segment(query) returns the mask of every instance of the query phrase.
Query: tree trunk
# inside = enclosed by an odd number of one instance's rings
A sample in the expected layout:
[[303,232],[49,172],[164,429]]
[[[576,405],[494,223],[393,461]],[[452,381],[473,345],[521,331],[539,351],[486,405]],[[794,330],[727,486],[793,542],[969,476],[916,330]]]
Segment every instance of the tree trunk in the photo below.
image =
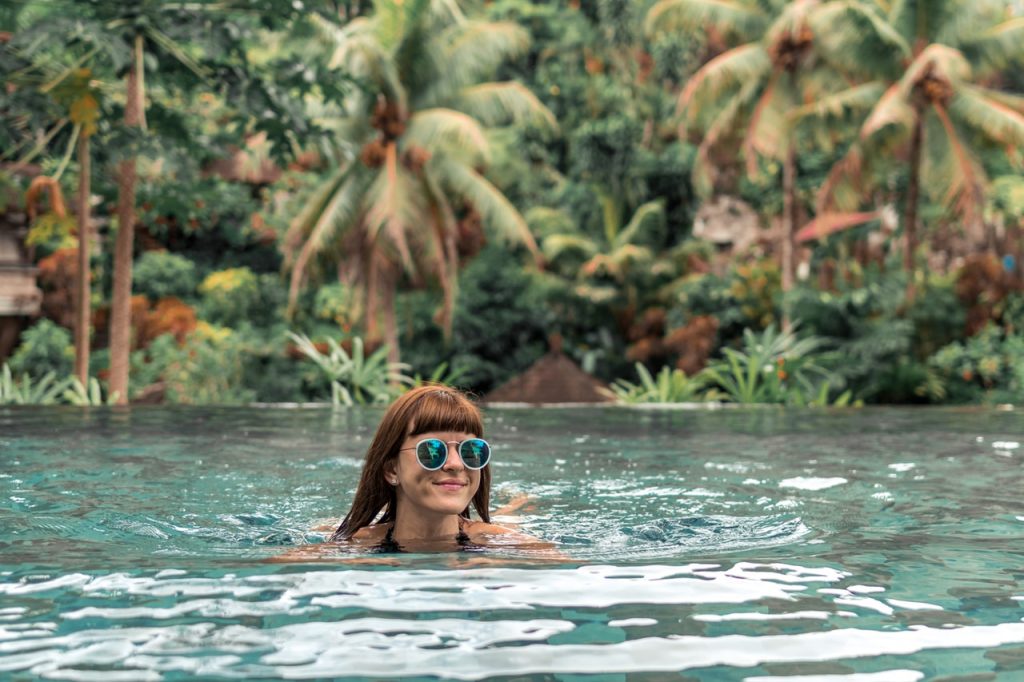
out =
[[384,325],[384,339],[388,347],[388,361],[394,363],[400,362],[399,340],[395,309],[396,297],[395,283],[389,280],[382,288],[381,294],[382,302],[381,309]]
[[78,250],[78,285],[76,289],[75,360],[75,374],[84,386],[88,385],[89,373],[90,331],[90,241],[91,237],[90,222],[90,196],[91,174],[88,136],[82,133],[78,141],[78,155],[80,167],[77,208],[79,245]]
[[923,115],[919,108],[915,108],[915,117],[910,144],[909,161],[910,165],[904,222],[905,240],[904,267],[908,278],[906,294],[906,299],[908,303],[913,301],[915,294],[915,266],[914,257],[917,245],[916,225],[917,221],[923,134]]
[[[113,270],[113,289],[110,326],[110,392],[118,394],[117,404],[127,404],[128,398],[129,361],[131,341],[131,294],[135,217],[136,157],[131,156],[120,163],[118,179],[118,231],[116,237]],[[142,67],[142,35],[136,37],[132,61],[126,79],[125,125],[140,127],[142,119],[142,85],[139,78],[139,73]]]
[[792,290],[795,279],[795,264],[794,260],[796,228],[797,224],[796,175],[796,158],[794,145],[790,143],[787,148],[783,166],[783,230],[780,238],[781,272],[781,282],[783,294],[783,318],[782,325],[784,329],[789,329],[791,322],[789,312],[788,293]]

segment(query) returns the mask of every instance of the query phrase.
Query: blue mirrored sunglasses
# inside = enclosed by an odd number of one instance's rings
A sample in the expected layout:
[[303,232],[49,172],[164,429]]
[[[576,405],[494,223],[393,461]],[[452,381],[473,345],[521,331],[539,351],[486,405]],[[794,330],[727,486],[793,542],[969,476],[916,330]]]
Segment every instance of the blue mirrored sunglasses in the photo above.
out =
[[449,451],[448,444],[454,444],[463,463],[467,469],[478,470],[486,466],[490,460],[491,450],[489,443],[481,438],[472,438],[460,442],[456,441],[446,442],[437,438],[427,438],[418,442],[414,448],[404,448],[400,450],[415,450],[418,462],[425,469],[431,471],[441,469],[445,464]]

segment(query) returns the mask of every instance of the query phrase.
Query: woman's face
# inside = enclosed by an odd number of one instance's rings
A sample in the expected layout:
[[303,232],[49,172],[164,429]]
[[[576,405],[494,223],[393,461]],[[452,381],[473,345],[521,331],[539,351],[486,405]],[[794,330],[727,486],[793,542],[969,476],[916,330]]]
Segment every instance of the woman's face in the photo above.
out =
[[[457,443],[477,436],[471,433],[448,431],[439,431],[408,436],[402,443],[393,468],[385,472],[389,483],[395,486],[399,509],[406,507],[410,511],[431,514],[460,514],[468,505],[480,486],[480,470],[466,469],[457,450]],[[415,450],[417,443],[428,438],[436,438],[448,443],[448,456],[443,466],[438,470],[428,471],[419,464]]]

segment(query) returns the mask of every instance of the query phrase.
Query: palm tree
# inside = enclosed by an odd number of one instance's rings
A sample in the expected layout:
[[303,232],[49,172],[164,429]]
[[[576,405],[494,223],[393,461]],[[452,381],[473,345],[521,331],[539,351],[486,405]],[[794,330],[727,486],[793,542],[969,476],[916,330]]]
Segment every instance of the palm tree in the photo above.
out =
[[339,277],[361,291],[368,341],[381,341],[377,313],[383,318],[384,340],[390,347],[390,361],[398,361],[398,338],[394,309],[395,294],[404,276],[417,286],[436,281],[444,295],[439,320],[448,338],[453,314],[459,258],[459,214],[474,213],[503,238],[525,245],[539,261],[539,252],[523,218],[500,191],[482,175],[492,156],[485,127],[530,119],[552,129],[557,126],[551,113],[521,83],[483,81],[504,59],[522,52],[528,43],[525,31],[514,24],[486,22],[467,18],[457,0],[377,0],[373,16],[356,18],[342,28],[322,18],[316,21],[321,35],[333,51],[332,64],[342,67],[363,84],[344,103],[337,125],[337,141],[344,159],[313,192],[307,207],[292,220],[283,243],[290,274],[289,313],[293,315],[299,291],[315,263],[337,267]]
[[1024,142],[1024,99],[989,86],[1001,70],[1024,59],[1024,19],[1010,17],[1008,2],[996,0],[941,0],[930,3],[846,0],[823,6],[815,19],[834,27],[819,48],[832,65],[860,81],[848,89],[824,97],[800,110],[795,116],[859,116],[859,133],[843,158],[834,166],[818,197],[818,215],[856,210],[884,176],[881,172],[895,152],[905,156],[908,169],[903,221],[905,238],[904,265],[909,276],[907,296],[914,297],[914,254],[917,244],[918,212],[922,185],[929,196],[962,218],[967,233],[979,241],[983,233],[982,212],[988,181],[973,144],[986,141],[1007,150],[1012,160],[1020,161],[1020,149]]
[[787,116],[807,100],[831,89],[831,75],[820,69],[814,48],[818,37],[811,20],[820,0],[659,0],[647,14],[647,30],[700,30],[712,25],[734,46],[709,61],[693,75],[679,96],[677,108],[686,117],[680,134],[696,128],[703,134],[693,172],[696,190],[706,196],[712,193],[716,177],[710,154],[717,148],[735,144],[737,132],[748,175],[757,177],[761,158],[782,163],[784,233],[780,240],[783,291],[789,291],[794,281],[793,244],[798,212],[796,192],[796,141],[789,128]]
[[606,221],[604,234],[597,238],[587,235],[576,226],[572,218],[563,210],[540,207],[528,211],[528,219],[535,232],[545,235],[541,241],[542,253],[552,272],[566,279],[575,287],[576,293],[596,303],[602,303],[619,297],[620,292],[625,293],[624,309],[636,313],[641,307],[640,294],[644,287],[638,286],[638,280],[655,271],[671,279],[676,270],[661,251],[667,230],[665,210],[661,201],[650,201],[638,207],[627,224],[610,225]]

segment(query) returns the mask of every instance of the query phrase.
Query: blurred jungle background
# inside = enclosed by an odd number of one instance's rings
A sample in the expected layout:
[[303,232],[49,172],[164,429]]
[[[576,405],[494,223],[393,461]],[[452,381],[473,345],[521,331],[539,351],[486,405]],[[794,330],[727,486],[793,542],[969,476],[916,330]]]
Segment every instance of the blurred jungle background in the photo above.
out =
[[579,370],[605,386],[600,395],[626,403],[712,400],[797,405],[880,403],[1015,403],[1024,398],[1024,175],[1024,3],[1006,0],[388,0],[1,0],[0,13],[0,402],[96,404],[114,402],[221,403],[333,401],[339,404],[380,403],[416,382],[442,379],[484,396],[554,356],[547,382],[560,382],[555,366]]

